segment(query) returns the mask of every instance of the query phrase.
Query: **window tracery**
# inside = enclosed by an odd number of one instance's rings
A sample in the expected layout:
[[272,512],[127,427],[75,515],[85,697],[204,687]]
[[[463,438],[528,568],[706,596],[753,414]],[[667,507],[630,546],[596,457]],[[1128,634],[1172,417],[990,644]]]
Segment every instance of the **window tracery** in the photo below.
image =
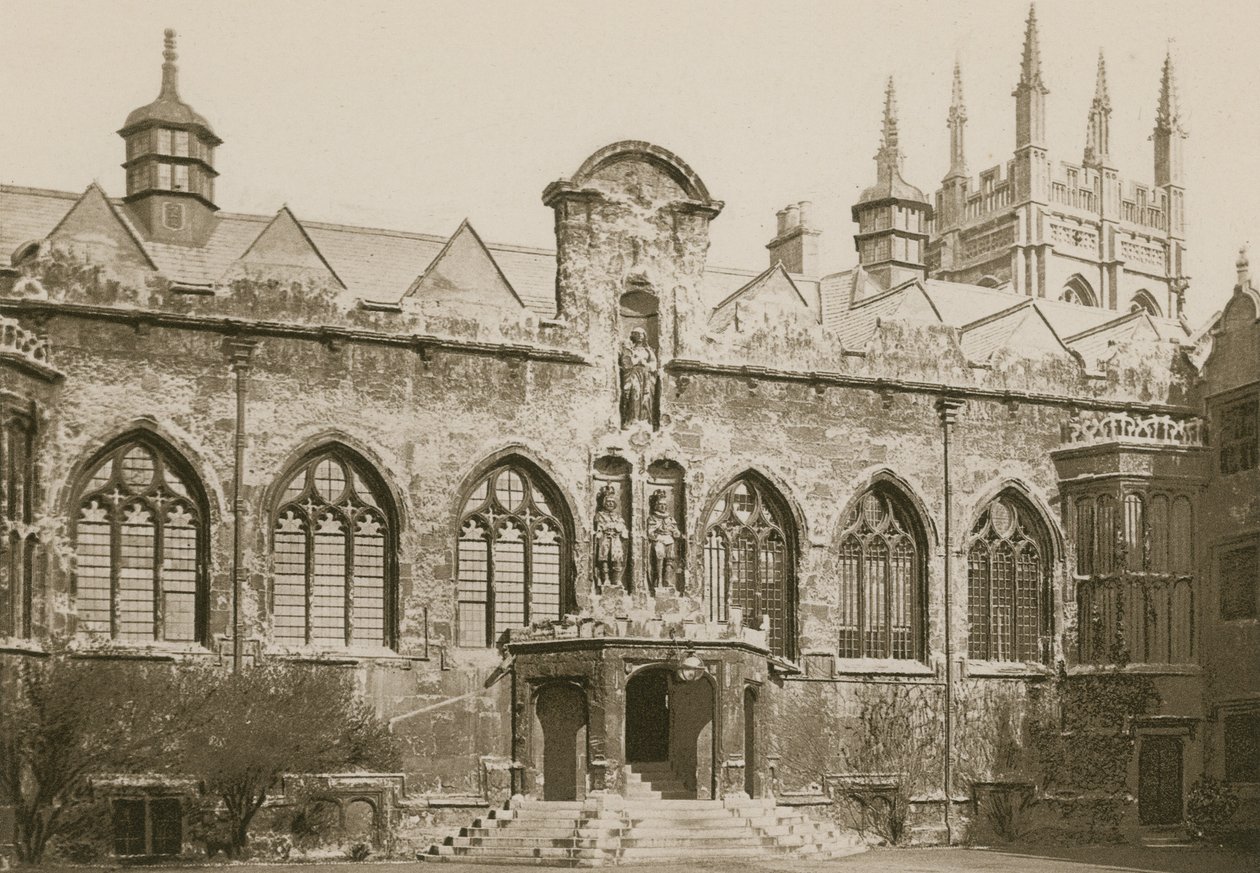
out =
[[204,640],[205,585],[204,556],[207,540],[206,511],[189,478],[180,471],[173,455],[150,441],[137,438],[126,440],[95,462],[79,490],[78,511],[74,532],[76,554],[75,603],[79,632],[118,640],[190,642]]
[[457,535],[458,639],[462,646],[490,646],[507,630],[544,619],[560,619],[568,597],[566,589],[571,543],[557,512],[558,505],[537,476],[520,464],[508,463],[497,467],[478,481],[466,498]]
[[392,643],[392,605],[394,598],[393,546],[396,529],[386,496],[366,467],[342,451],[325,450],[308,459],[292,474],[281,494],[273,528],[273,582],[272,611],[273,633],[277,641],[291,645],[352,646],[386,646]]
[[908,513],[894,497],[883,489],[873,489],[864,495],[849,515],[840,545],[839,583],[840,625],[839,656],[843,658],[893,658],[906,659],[919,657],[921,561],[922,551]]
[[1008,491],[992,501],[981,514],[972,531],[968,552],[969,655],[972,659],[1033,662],[1042,660],[1041,644],[1046,605],[1046,577],[1048,562],[1048,548],[1038,529],[1033,511]]
[[762,627],[762,615],[769,617],[767,641],[772,652],[787,657],[793,654],[791,633],[794,624],[793,571],[795,560],[791,527],[776,495],[752,476],[742,476],[726,487],[717,498],[706,520],[704,543],[705,594],[711,621],[727,621],[731,607],[741,608],[744,626]]

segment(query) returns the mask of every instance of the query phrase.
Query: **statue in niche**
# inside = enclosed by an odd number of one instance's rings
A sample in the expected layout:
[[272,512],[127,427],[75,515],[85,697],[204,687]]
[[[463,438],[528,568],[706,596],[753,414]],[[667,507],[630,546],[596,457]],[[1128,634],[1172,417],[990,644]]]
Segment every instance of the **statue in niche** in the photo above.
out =
[[648,343],[646,330],[636,327],[630,333],[628,341],[623,345],[620,354],[621,388],[621,408],[623,428],[639,421],[647,422],[650,426],[654,423],[657,388],[658,368],[657,356]]
[[598,508],[594,520],[594,547],[596,574],[596,581],[601,588],[610,585],[622,586],[626,557],[626,544],[629,538],[629,532],[621,511],[616,489],[611,485],[607,485],[598,492],[597,501]]
[[671,511],[669,495],[665,490],[655,490],[649,500],[650,513],[646,525],[649,553],[648,581],[650,593],[654,596],[658,587],[671,585],[675,579],[679,539],[683,535]]

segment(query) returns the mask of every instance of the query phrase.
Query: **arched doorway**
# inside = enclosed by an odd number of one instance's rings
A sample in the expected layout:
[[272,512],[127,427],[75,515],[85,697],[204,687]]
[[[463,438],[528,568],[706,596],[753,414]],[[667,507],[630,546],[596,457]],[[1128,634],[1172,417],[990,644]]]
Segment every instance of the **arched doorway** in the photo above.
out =
[[757,727],[755,715],[756,709],[756,691],[751,687],[745,687],[743,709],[744,731],[744,791],[750,797],[757,797],[756,784],[757,762],[756,731]]
[[586,788],[587,713],[585,696],[578,687],[565,683],[554,683],[543,687],[538,693],[535,706],[537,733],[542,735],[536,746],[536,756],[541,754],[541,761],[535,761],[535,771],[541,778],[543,799],[549,801],[567,801],[583,799]]
[[714,798],[714,729],[715,697],[711,680],[706,676],[687,682],[680,681],[672,669],[659,667],[643,670],[631,677],[626,687],[625,760],[628,765],[668,762],[673,774],[689,793],[700,799]]

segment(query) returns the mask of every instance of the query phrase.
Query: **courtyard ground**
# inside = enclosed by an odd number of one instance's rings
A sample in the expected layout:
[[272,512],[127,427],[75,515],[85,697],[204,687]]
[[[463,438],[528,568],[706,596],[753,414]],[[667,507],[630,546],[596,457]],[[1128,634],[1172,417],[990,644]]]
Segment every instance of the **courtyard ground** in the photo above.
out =
[[[630,870],[658,870],[673,873],[840,873],[1068,873],[1260,873],[1260,856],[1189,848],[1148,848],[1121,846],[1096,846],[1058,849],[1042,847],[1006,848],[999,850],[951,848],[923,849],[874,849],[859,855],[829,861],[774,859],[712,859],[707,861],[669,862],[620,868]],[[168,867],[144,866],[145,873],[187,873],[192,870],[223,869],[253,873],[370,873],[374,867],[384,873],[478,873],[536,873],[549,868],[534,866],[496,866],[404,862],[368,863],[316,864],[228,864]],[[39,873],[81,873],[88,868],[45,868]]]

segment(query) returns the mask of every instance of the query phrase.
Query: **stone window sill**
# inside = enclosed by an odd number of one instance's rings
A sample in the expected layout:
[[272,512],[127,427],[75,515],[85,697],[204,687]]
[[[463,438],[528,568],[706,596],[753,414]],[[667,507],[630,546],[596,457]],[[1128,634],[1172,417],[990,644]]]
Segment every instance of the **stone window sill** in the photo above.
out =
[[963,672],[964,677],[1022,679],[1046,679],[1052,675],[1052,670],[1044,665],[1026,662],[1002,662],[975,660],[965,660]]
[[1130,663],[1122,666],[1102,664],[1079,664],[1071,666],[1068,670],[1070,675],[1111,674],[1117,673],[1126,674],[1155,675],[1181,675],[1194,676],[1201,675],[1203,671],[1202,665],[1197,664]]
[[212,657],[214,653],[198,643],[172,643],[156,642],[146,643],[111,640],[80,640],[71,641],[69,648],[70,656],[76,658],[89,658],[168,661],[190,657]]
[[20,637],[0,637],[0,654],[7,654],[45,656],[49,653],[38,640]]
[[834,670],[836,675],[870,674],[916,676],[935,676],[935,670],[930,666],[921,662],[912,660],[886,659],[837,658],[834,663]]
[[405,654],[386,647],[362,647],[336,648],[302,647],[297,648],[283,647],[268,647],[263,650],[264,657],[298,662],[333,665],[357,665],[363,663],[394,663],[408,668],[413,662],[429,661],[429,657],[423,655]]

